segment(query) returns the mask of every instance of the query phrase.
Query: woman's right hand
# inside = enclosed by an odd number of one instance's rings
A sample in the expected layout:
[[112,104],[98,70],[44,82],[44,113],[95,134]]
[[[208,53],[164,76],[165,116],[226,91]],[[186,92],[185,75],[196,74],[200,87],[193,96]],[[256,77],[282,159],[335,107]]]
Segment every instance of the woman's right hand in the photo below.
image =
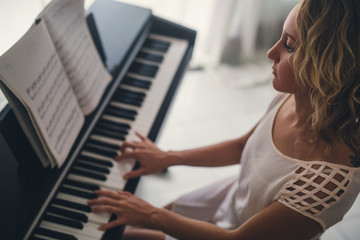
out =
[[169,158],[168,153],[163,151],[156,146],[151,140],[137,132],[136,131],[136,135],[140,138],[140,141],[130,141],[132,142],[125,141],[122,145],[120,149],[122,153],[114,159],[119,161],[131,158],[136,160],[140,163],[140,167],[136,170],[129,172],[124,175],[124,179],[128,179],[133,178],[140,176],[158,172],[168,167],[169,165]]

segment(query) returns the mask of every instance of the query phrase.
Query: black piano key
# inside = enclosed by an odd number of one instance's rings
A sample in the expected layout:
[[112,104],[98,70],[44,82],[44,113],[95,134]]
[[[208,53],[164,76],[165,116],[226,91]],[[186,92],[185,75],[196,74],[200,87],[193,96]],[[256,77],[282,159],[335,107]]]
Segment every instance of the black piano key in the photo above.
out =
[[87,144],[83,147],[83,151],[84,150],[95,153],[100,155],[109,157],[110,158],[114,158],[118,155],[117,151],[116,151],[109,149],[101,148],[94,145],[88,144]]
[[[118,124],[108,123],[98,123],[96,126],[97,129],[105,129],[116,132],[120,133],[123,135],[128,135],[128,129],[126,129],[122,127],[117,125]],[[98,145],[101,145],[105,147],[111,148],[117,150],[119,149],[119,145],[107,143],[102,142],[104,143],[100,144],[102,143],[98,143]],[[89,140],[86,142],[90,142]]]
[[65,186],[61,186],[59,189],[59,191],[65,193],[76,196],[88,199],[93,199],[97,197],[97,195],[96,194],[92,192],[88,192],[76,189],[70,188]]
[[147,95],[143,92],[131,90],[122,88],[119,88],[115,91],[114,96],[125,96],[130,98],[139,99],[144,99],[146,96]]
[[157,63],[161,63],[163,61],[164,57],[162,55],[146,52],[141,51],[141,52],[138,53],[137,57],[140,58],[150,61],[157,62]]
[[170,42],[163,40],[151,38],[147,38],[144,44],[146,45],[148,44],[152,45],[150,44],[156,44],[165,46],[169,47],[170,46]]
[[85,205],[78,203],[66,200],[60,199],[55,199],[51,202],[54,204],[66,207],[77,210],[89,213],[91,212],[91,207],[87,205]]
[[127,104],[138,107],[141,107],[142,103],[142,101],[135,100],[124,97],[119,96],[115,96],[114,95],[113,100],[118,102],[121,103]]
[[119,128],[130,129],[131,127],[130,125],[126,123],[122,123],[109,120],[105,119],[100,119],[97,124],[103,126],[103,125],[107,125],[111,124],[111,125],[119,127]]
[[115,92],[113,96],[112,95],[112,100],[115,101],[132,105],[139,107],[140,107],[145,98],[145,93],[141,92],[134,91],[130,90],[122,89],[118,88]]
[[131,77],[126,77],[122,80],[121,84],[127,85],[144,89],[150,89],[151,83],[152,83],[151,81],[139,79]]
[[[53,238],[61,240],[77,240],[77,238],[72,235],[64,233],[59,232],[54,230],[47,229],[39,227],[39,228],[36,229],[35,234],[37,234]],[[39,238],[30,238],[33,240],[37,239]]]
[[153,78],[155,77],[157,72],[159,68],[158,66],[154,65],[147,64],[143,63],[135,62],[130,66],[129,71],[131,73],[133,73],[149,77]]
[[[101,128],[95,128],[94,130],[93,128],[93,133],[95,134],[104,136],[116,139],[117,140],[123,140],[121,141],[125,140],[125,134],[120,133],[118,132],[114,132],[114,131]],[[113,156],[114,157],[117,155]]]
[[104,156],[111,158],[115,158],[118,155],[117,152],[109,149],[101,148],[97,146],[89,144],[86,144],[83,148],[83,150],[90,152],[95,153],[99,155]]
[[[140,62],[134,61],[136,62],[133,62],[131,67],[130,68],[130,72],[139,73],[139,71],[142,71],[156,73],[158,71],[159,67],[157,65],[146,63]],[[131,71],[132,68],[135,71]]]
[[84,214],[61,208],[53,206],[49,206],[47,209],[47,212],[50,213],[57,215],[77,221],[85,223],[89,222],[88,221],[88,217]]
[[[89,139],[85,142],[87,143],[100,146],[103,147],[111,149],[115,151],[116,151],[120,150],[120,146],[118,144],[114,144],[94,139]],[[116,131],[119,129],[117,128],[112,128],[112,126],[109,126],[111,127],[107,130],[111,130]],[[126,136],[128,134],[127,130],[126,132]],[[106,128],[105,125],[104,128]]]
[[[121,134],[119,135],[127,136],[129,132],[128,131],[128,130],[120,128],[115,125],[110,124],[104,125],[100,125],[100,124],[95,128],[98,129],[102,129],[115,132]],[[98,141],[98,143],[95,143],[93,144],[101,146],[115,150],[119,150],[120,148],[120,146],[116,144],[106,143],[108,142],[102,142]],[[90,141],[87,142],[91,143]]]
[[138,103],[141,107],[141,104],[144,100],[145,98],[141,96],[138,96],[131,94],[123,92],[120,92],[113,95],[112,100],[116,101],[120,101],[122,100],[126,101],[126,100]]
[[121,109],[110,108],[106,108],[104,111],[105,114],[114,116],[129,120],[134,121],[135,119],[135,114],[130,113]]
[[89,164],[84,163],[84,162],[83,162],[78,161],[74,162],[73,166],[76,167],[84,168],[90,170],[98,172],[104,174],[109,174],[110,172],[110,170],[106,168],[101,167]]
[[113,165],[114,164],[110,161],[96,158],[84,155],[79,155],[77,159],[89,162],[96,164],[102,165],[108,167],[112,167]]
[[143,46],[144,47],[149,48],[156,51],[163,52],[167,52],[168,49],[170,45],[170,42],[165,41],[161,40],[148,38],[145,42]]
[[106,181],[107,178],[106,177],[104,174],[99,174],[86,171],[78,169],[73,168],[70,170],[70,174],[71,173],[82,176],[98,180],[102,181]]
[[43,220],[59,224],[60,225],[66,226],[78,229],[83,229],[84,226],[83,225],[81,222],[72,220],[66,219],[60,217],[54,216],[47,214],[43,217]]
[[[64,184],[77,187],[79,188],[86,189],[92,191],[101,189],[100,188],[100,186],[96,184],[91,183],[87,183],[74,180],[70,179],[65,179],[63,183]],[[79,162],[75,162],[74,164],[78,163]]]
[[134,116],[138,114],[139,113],[135,110],[127,108],[117,106],[113,105],[108,105],[106,109],[108,109],[117,110]]

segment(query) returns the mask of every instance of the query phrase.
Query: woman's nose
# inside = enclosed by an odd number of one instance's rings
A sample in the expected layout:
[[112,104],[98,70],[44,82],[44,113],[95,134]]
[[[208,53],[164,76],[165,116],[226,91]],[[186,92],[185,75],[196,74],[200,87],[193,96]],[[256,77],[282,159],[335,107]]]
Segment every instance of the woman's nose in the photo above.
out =
[[268,50],[267,54],[268,58],[274,61],[276,60],[276,56],[277,56],[276,52],[276,48],[277,44],[276,43],[273,47]]

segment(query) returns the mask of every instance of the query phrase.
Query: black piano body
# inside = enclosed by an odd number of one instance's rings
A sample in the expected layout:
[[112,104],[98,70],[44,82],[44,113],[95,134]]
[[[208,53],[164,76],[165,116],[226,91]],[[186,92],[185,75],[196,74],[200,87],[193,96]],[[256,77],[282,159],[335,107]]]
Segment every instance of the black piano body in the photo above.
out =
[[[6,106],[0,113],[0,211],[1,215],[0,219],[1,239],[30,239],[37,228],[40,220],[46,209],[72,164],[117,88],[124,78],[128,70],[149,34],[157,34],[187,40],[188,45],[164,98],[159,110],[148,134],[149,139],[155,141],[177,88],[191,58],[196,35],[195,31],[152,15],[150,10],[126,4],[108,0],[97,0],[88,10],[88,25],[95,43],[107,69],[111,74],[113,79],[102,98],[101,102],[95,111],[87,117],[84,126],[65,163],[61,168],[45,169],[38,163],[37,158],[14,115],[10,107]],[[111,239],[122,234],[123,226],[107,232],[102,239]],[[124,189],[133,193],[139,179],[127,181]]]

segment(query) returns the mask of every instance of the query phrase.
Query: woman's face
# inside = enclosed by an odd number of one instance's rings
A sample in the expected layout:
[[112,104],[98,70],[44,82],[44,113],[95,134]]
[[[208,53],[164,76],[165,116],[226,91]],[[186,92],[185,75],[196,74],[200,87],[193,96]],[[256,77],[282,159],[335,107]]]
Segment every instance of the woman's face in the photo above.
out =
[[295,6],[288,16],[284,23],[282,35],[280,39],[268,52],[268,56],[273,62],[273,86],[277,91],[289,93],[299,93],[303,92],[295,80],[292,62],[293,55],[292,54],[295,50],[297,46],[297,41],[298,37],[297,32],[295,26],[296,13],[298,8]]

